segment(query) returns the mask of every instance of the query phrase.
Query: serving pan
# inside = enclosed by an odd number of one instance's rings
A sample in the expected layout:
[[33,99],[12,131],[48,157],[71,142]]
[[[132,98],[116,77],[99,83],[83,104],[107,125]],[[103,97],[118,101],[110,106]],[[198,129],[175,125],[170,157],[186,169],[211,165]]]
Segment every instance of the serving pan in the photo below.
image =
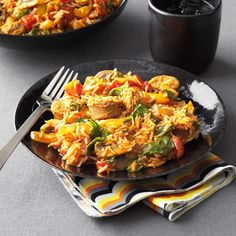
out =
[[[226,126],[225,111],[222,101],[218,94],[208,85],[193,75],[185,71],[175,67],[158,63],[140,60],[105,60],[103,61],[91,62],[70,66],[74,71],[78,72],[80,81],[83,83],[86,76],[93,75],[102,70],[117,68],[121,72],[126,73],[130,71],[141,76],[143,80],[148,80],[154,76],[163,74],[176,76],[180,82],[180,86],[179,90],[181,99],[192,101],[196,109],[196,113],[201,123],[200,128],[201,132],[207,139],[201,136],[197,139],[185,145],[185,155],[180,159],[168,161],[167,163],[157,168],[146,168],[136,173],[129,173],[125,171],[113,172],[108,175],[97,175],[97,171],[95,165],[86,165],[79,168],[67,165],[55,149],[49,148],[44,144],[36,142],[30,139],[30,132],[26,135],[22,141],[23,145],[35,156],[52,167],[71,174],[83,177],[88,177],[115,180],[132,180],[152,178],[164,175],[184,167],[202,158],[205,154],[213,149],[223,135]],[[37,98],[42,92],[53,77],[55,73],[52,73],[35,83],[23,96],[18,105],[15,116],[15,124],[17,129],[23,123],[32,112]],[[38,120],[31,130],[39,130],[40,126],[44,123],[44,120],[50,118],[51,113],[47,112]]]
[[28,35],[23,36],[3,34],[0,34],[0,46],[13,49],[37,49],[62,47],[65,45],[70,45],[73,43],[77,43],[85,39],[94,35],[114,21],[120,14],[124,9],[126,5],[128,0],[123,0],[119,7],[110,14],[100,21],[80,29],[68,31],[61,33],[53,34],[49,35],[35,36],[26,36]]

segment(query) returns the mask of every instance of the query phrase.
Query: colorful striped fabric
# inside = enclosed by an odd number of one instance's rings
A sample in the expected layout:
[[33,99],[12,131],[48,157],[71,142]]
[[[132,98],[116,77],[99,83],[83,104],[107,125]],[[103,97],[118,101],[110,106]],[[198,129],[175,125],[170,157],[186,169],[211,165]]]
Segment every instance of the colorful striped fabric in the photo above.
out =
[[236,168],[226,163],[220,158],[210,153],[197,162],[173,173],[161,177],[139,181],[118,181],[120,182],[75,177],[61,172],[57,170],[54,170],[62,183],[81,209],[89,216],[98,217],[109,216],[118,214],[134,204],[142,200],[146,205],[150,207],[155,211],[172,221],[176,220],[180,216],[187,211],[211,195],[215,192],[228,184],[234,179],[236,172]]

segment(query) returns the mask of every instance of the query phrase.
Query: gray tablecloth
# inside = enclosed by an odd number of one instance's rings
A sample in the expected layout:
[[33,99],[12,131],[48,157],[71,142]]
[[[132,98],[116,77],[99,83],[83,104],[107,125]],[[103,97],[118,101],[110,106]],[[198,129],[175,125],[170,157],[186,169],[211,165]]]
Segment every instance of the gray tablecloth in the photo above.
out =
[[[142,204],[138,204],[119,216],[102,219],[93,219],[86,216],[76,205],[55,176],[51,169],[34,158],[23,146],[19,145],[11,158],[0,173],[0,235],[94,235],[98,236],[113,235],[166,235],[172,235],[235,235],[236,229],[236,193],[235,182],[225,188],[206,201],[190,211],[175,223],[171,223]],[[0,48],[0,129],[1,135],[0,146],[4,145],[14,132],[14,124],[13,119],[15,110],[19,100],[25,91],[40,78],[63,65],[75,64],[80,62],[108,58],[130,58],[151,59],[148,43],[148,18],[147,1],[141,0],[129,0],[127,7],[117,21],[106,29],[92,38],[78,45],[72,50],[62,48],[57,50],[21,51]],[[214,152],[224,158],[227,162],[236,165],[236,78],[236,0],[225,0],[223,6],[223,16],[219,44],[215,60],[207,71],[199,77],[216,89],[224,101],[227,110],[228,120],[228,125],[225,135]]]

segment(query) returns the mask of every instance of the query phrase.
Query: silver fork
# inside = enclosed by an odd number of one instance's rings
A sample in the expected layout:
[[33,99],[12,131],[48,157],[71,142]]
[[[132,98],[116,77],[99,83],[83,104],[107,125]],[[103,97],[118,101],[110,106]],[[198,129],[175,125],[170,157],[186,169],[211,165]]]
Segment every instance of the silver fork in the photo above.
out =
[[37,102],[39,105],[38,107],[23,124],[9,141],[0,151],[0,171],[18,144],[31,128],[42,114],[48,109],[51,103],[55,100],[59,99],[63,95],[64,91],[63,86],[69,82],[73,79],[73,80],[77,79],[78,75],[78,74],[68,68],[66,71],[64,65],[57,73],[49,84],[38,99]]

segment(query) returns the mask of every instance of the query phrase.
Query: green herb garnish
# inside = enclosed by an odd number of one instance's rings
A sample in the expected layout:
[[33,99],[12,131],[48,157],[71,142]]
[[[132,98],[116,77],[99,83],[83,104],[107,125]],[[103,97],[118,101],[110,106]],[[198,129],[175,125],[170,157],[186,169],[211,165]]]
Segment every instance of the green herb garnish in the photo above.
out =
[[92,126],[93,127],[90,133],[90,134],[91,139],[95,139],[94,138],[102,136],[102,133],[101,126],[97,124],[94,120],[90,120],[90,123]]
[[158,137],[162,136],[171,131],[172,127],[173,127],[172,123],[167,124],[169,123],[162,125],[156,127],[156,131],[155,129],[156,133],[157,137]]
[[95,144],[98,142],[104,141],[106,139],[103,137],[97,137],[93,139],[88,145],[86,149],[86,155],[92,155],[94,151]]
[[92,155],[92,154],[94,151],[94,147],[97,141],[98,142],[104,141],[109,134],[109,133],[106,128],[103,127],[96,123],[94,120],[90,119],[82,118],[80,118],[76,120],[76,122],[83,123],[90,123],[92,127],[92,129],[90,133],[90,137],[92,141],[87,145],[86,151],[87,155]]
[[138,116],[139,116],[143,117],[145,114],[149,114],[151,113],[151,116],[150,116],[152,120],[153,118],[154,122],[158,122],[159,120],[149,111],[146,105],[140,104],[136,104],[134,110],[131,115],[133,118],[133,119]]
[[109,0],[108,3],[107,7],[108,7],[109,10],[113,10],[113,0]]
[[80,104],[76,102],[74,102],[70,104],[70,110],[73,111],[79,111],[80,109]]
[[146,114],[150,113],[150,112],[147,107],[148,106],[146,106],[142,104],[137,104],[136,106],[135,104],[134,112],[133,110],[132,115],[134,118],[138,116],[142,116],[142,117]]
[[18,19],[16,20],[18,20],[24,16],[29,14],[30,13],[30,9],[25,9],[20,13],[18,14],[16,18]]
[[108,130],[105,128],[99,125],[98,123],[91,119],[81,118],[80,118],[75,121],[75,122],[82,123],[90,123],[92,127],[92,129],[90,133],[90,137],[92,140],[96,138],[97,137],[101,137],[106,138],[109,134]]
[[113,88],[109,93],[108,95],[111,96],[115,96],[113,95],[118,96],[119,96],[124,89],[129,87],[128,84],[129,83],[126,83],[122,85],[123,86]]
[[75,119],[75,123],[87,123],[91,120],[84,118],[80,118],[76,120]]
[[180,100],[180,98],[175,95],[172,91],[166,89],[163,91],[167,93],[168,98],[175,100]]
[[43,32],[45,35],[49,35],[50,34],[50,30],[43,30]]
[[37,35],[37,34],[39,31],[39,29],[35,27],[33,27],[31,31],[26,34],[26,35],[33,36]]
[[159,154],[165,156],[171,152],[174,147],[175,147],[173,142],[170,137],[166,136],[162,136],[156,141],[151,142],[144,146],[143,150],[143,154],[149,156],[156,154]]

